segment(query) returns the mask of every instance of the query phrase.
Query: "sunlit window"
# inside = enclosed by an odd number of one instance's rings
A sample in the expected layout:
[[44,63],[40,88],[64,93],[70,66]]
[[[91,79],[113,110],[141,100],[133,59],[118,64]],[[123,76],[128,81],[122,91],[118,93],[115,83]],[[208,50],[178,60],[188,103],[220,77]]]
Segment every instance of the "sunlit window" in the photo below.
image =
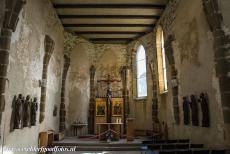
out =
[[160,26],[159,28],[158,26],[156,42],[157,44],[157,55],[158,67],[159,83],[160,93],[162,93],[167,92],[168,88],[167,83],[167,77],[166,60],[164,44],[164,38],[163,31]]
[[139,98],[142,97],[146,97],[147,95],[147,87],[146,70],[146,55],[144,47],[141,45],[140,45],[137,51],[136,59],[137,71],[137,95]]

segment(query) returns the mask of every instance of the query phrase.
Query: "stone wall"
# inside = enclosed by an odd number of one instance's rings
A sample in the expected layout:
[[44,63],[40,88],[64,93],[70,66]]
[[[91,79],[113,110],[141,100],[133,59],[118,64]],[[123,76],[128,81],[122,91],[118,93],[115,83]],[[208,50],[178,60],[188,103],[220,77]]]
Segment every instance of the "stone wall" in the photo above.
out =
[[[167,68],[168,92],[164,94],[158,94],[158,115],[160,122],[164,121],[167,122],[169,138],[173,139],[177,138],[181,139],[188,138],[194,143],[205,143],[206,146],[217,147],[223,146],[224,140],[224,127],[222,109],[220,97],[218,79],[216,75],[214,56],[214,50],[213,46],[214,42],[204,11],[202,1],[198,0],[190,0],[186,1],[178,0],[172,0],[170,2],[158,23],[163,28],[165,41],[167,44],[165,45],[166,49],[173,51],[166,51],[167,57]],[[200,126],[192,126],[192,124],[185,126],[183,123],[183,108],[182,103],[183,101],[182,96],[189,96],[193,94],[197,96],[202,92],[206,92],[209,97],[210,121],[210,127],[201,127],[201,112],[199,108]],[[152,33],[148,34],[129,44],[128,49],[130,56],[135,55],[136,47],[137,42],[142,44],[146,48],[148,64],[152,62],[155,67],[157,68],[156,52],[156,29],[154,29]],[[140,127],[140,120],[141,118],[145,119],[145,114],[151,117],[151,110],[149,109],[152,103],[152,97],[151,95],[155,89],[151,85],[155,83],[151,81],[151,78],[148,78],[148,99],[145,103],[135,100],[135,82],[133,82],[134,92],[132,95],[133,101],[135,105],[132,105],[132,110],[137,120],[136,128]],[[177,70],[177,79],[179,84],[177,94],[179,109],[178,111],[175,110],[174,103],[174,93],[171,81],[174,77],[172,73],[173,72],[172,68]],[[179,114],[179,124],[176,121],[174,114]],[[142,128],[146,129],[151,128],[150,124],[148,128],[143,123]],[[144,123],[150,123],[152,117]],[[171,61],[173,57],[174,62],[172,67]],[[149,74],[150,69],[147,69],[147,73]],[[130,63],[132,67],[134,63]],[[228,25],[228,20],[225,24]],[[157,74],[157,69],[156,70],[155,74]]]
[[[220,11],[222,14],[223,19],[223,23],[222,28],[225,33],[225,35],[228,37],[225,37],[226,41],[223,41],[227,44],[226,46],[228,54],[230,50],[229,47],[230,49],[229,43],[230,45],[230,22],[229,18],[230,10],[230,1],[226,0],[222,0],[217,2],[219,2],[219,7]],[[230,126],[229,122],[228,125],[226,122],[225,127],[225,143],[229,145],[230,141]],[[229,110],[229,104],[227,110]],[[229,114],[228,117],[229,119]]]
[[[70,56],[70,65],[67,77],[66,84],[66,95],[67,123],[66,121],[67,129],[67,134],[72,135],[71,130],[71,126],[75,121],[86,123],[88,122],[87,116],[88,117],[90,98],[90,67],[93,66],[95,67],[95,71],[94,92],[97,97],[99,94],[104,95],[107,84],[97,84],[97,80],[108,78],[106,77],[109,73],[113,78],[120,79],[120,68],[125,65],[126,61],[126,45],[99,44],[93,44],[77,36],[74,36],[69,33],[67,33],[65,41],[67,45],[65,49],[67,54]],[[112,86],[112,90],[117,90],[121,89],[121,83],[114,83]]]
[[[218,97],[218,90],[217,79],[215,73],[214,53],[212,36],[210,35],[210,31],[205,15],[203,8],[202,1],[196,0],[191,3],[188,1],[181,1],[176,12],[176,17],[174,23],[172,27],[171,32],[174,37],[174,41],[172,42],[173,54],[175,61],[175,65],[178,71],[179,92],[178,90],[180,113],[181,118],[180,125],[176,125],[171,122],[170,117],[167,117],[168,121],[170,137],[189,138],[196,143],[205,143],[206,146],[222,146],[223,140],[223,121],[221,103]],[[201,112],[199,108],[199,118],[200,126],[192,126],[192,124],[184,127],[183,120],[183,108],[182,104],[183,100],[182,97],[186,96],[189,97],[193,94],[199,97],[201,92],[206,92],[209,98],[210,120],[210,127],[206,128],[201,126]],[[169,87],[173,85],[170,84],[171,78],[169,75]],[[184,14],[187,14],[185,19]],[[171,93],[169,90],[169,95]]]
[[[40,131],[45,131],[51,129],[58,131],[59,116],[53,117],[53,111],[55,105],[59,107],[60,101],[61,78],[61,74],[63,66],[63,51],[64,47],[63,44],[64,40],[63,33],[63,29],[50,2],[46,0],[32,1],[34,0],[28,0],[20,16],[20,19],[16,31],[13,33],[10,54],[10,58],[7,78],[9,79],[6,88],[6,103],[5,110],[2,121],[4,140],[4,146],[17,147],[27,147],[32,146],[36,147],[38,144],[38,135]],[[49,63],[48,74],[46,104],[45,120],[39,125],[39,109],[37,112],[37,121],[36,126],[19,129],[10,132],[10,124],[12,108],[12,102],[14,95],[23,94],[24,96],[29,95],[32,97],[37,97],[39,102],[41,90],[39,83],[42,77],[42,71],[44,51],[44,43],[45,35],[49,35],[53,39],[55,44],[53,53]]]
[[5,9],[4,11],[5,5],[5,0],[1,0],[3,1],[0,1],[0,11],[1,9],[0,14],[0,27],[2,28],[3,21],[4,17],[4,13]]
[[[155,63],[153,64],[153,58],[155,54],[154,49],[155,45],[155,41],[153,41],[154,37],[154,33],[150,33],[143,37],[142,37],[136,41],[133,42],[128,45],[127,50],[129,57],[128,56],[129,59],[127,63],[131,69],[130,78],[131,91],[129,92],[130,96],[130,105],[129,103],[130,109],[130,115],[128,116],[135,118],[135,129],[140,130],[151,130],[152,128],[152,110],[153,88],[153,81],[150,68],[150,64],[151,64],[155,65],[154,66],[155,69],[156,67]],[[146,57],[147,65],[146,63],[147,71],[147,97],[144,99],[138,99],[137,97],[136,76],[136,69],[135,65],[136,61],[136,53],[138,48],[141,43],[144,47],[146,52]]]

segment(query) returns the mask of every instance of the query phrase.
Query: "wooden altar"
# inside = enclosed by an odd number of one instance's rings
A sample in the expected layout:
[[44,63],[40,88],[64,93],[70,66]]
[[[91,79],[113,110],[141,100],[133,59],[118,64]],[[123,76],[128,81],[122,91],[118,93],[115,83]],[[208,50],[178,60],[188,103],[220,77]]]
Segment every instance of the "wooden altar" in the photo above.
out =
[[104,95],[104,97],[99,97],[95,98],[95,125],[95,131],[97,135],[99,135],[100,140],[118,140],[123,133],[124,132],[123,128],[124,118],[124,100],[121,96],[119,97],[114,96],[113,92],[115,92],[111,90],[110,84],[113,82],[121,82],[120,80],[112,79],[111,78],[108,74],[108,78],[104,80],[98,80],[99,83],[106,83],[107,85],[107,90]]
[[[98,98],[94,99],[96,100],[95,125],[96,126],[95,129],[96,134],[98,135],[110,129],[120,134],[121,135],[114,135],[114,138],[119,139],[120,137],[123,133],[124,132],[123,127],[123,118],[124,120],[123,107],[124,103],[123,98],[111,98],[111,107],[109,107],[111,112],[112,113],[108,115],[111,115],[111,122],[107,122],[107,112],[106,98]],[[105,139],[103,134],[103,137],[100,137],[100,140]],[[117,133],[112,133],[115,134]]]
[[99,140],[107,140],[109,138],[108,135],[111,135],[111,140],[113,140],[118,141],[121,137],[122,133],[121,135],[121,131],[123,123],[96,123],[98,129],[98,133],[102,135],[99,135]]

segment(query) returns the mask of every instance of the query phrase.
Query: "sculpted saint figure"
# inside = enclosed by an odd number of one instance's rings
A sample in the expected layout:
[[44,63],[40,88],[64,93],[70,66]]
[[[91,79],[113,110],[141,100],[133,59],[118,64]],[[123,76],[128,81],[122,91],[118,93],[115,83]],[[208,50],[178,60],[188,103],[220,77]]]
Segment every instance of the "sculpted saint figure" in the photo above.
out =
[[27,94],[25,102],[23,104],[23,127],[28,127],[30,124],[29,125],[30,121],[30,105],[31,107],[30,96],[28,95]]
[[16,100],[14,107],[15,114],[14,115],[14,127],[12,128],[16,129],[20,129],[21,125],[22,111],[22,107],[24,100],[22,94],[19,94],[17,99]]
[[34,99],[32,103],[31,104],[31,116],[30,120],[31,126],[35,126],[36,124],[36,113],[38,109],[37,97],[34,97]]

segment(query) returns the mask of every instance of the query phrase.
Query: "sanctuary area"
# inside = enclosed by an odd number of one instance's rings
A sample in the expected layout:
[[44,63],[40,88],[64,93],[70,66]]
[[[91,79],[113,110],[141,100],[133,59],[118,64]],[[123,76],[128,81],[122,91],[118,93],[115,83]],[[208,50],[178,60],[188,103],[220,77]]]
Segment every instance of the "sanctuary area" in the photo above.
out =
[[230,0],[0,0],[0,154],[36,154],[40,153],[75,154],[181,154],[228,154],[230,147],[230,6]]

